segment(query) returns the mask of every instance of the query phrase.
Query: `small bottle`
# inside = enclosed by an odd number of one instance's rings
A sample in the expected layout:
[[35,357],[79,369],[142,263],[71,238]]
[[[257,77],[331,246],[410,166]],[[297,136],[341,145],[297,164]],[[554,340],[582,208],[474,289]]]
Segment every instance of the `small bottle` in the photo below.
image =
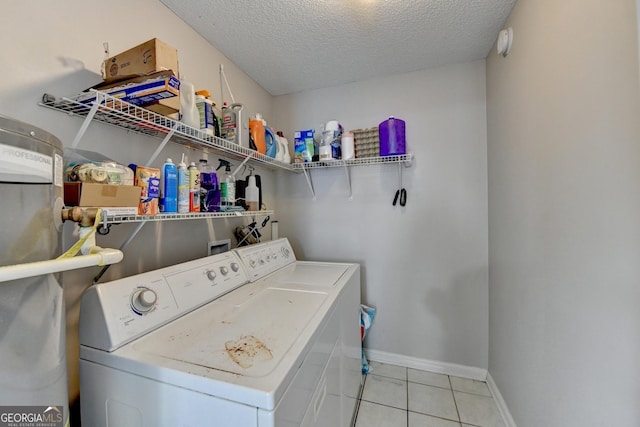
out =
[[250,175],[248,178],[248,184],[245,190],[245,195],[246,203],[248,207],[248,211],[259,211],[259,192],[258,188],[256,184],[256,180],[254,175]]
[[227,161],[220,159],[220,164],[217,169],[224,166],[225,168],[224,175],[220,183],[220,187],[221,205],[229,207],[235,205],[235,180],[231,172],[230,163]]
[[189,212],[200,212],[200,172],[196,166],[194,162],[191,162],[189,168]]
[[167,158],[162,171],[160,189],[160,199],[159,204],[161,213],[177,213],[177,202],[178,180],[177,169],[171,158]]
[[355,157],[354,144],[354,136],[352,132],[345,132],[342,136],[341,143],[342,159],[345,160],[353,159]]
[[178,165],[178,184],[177,207],[178,213],[189,213],[189,172],[187,166],[184,161],[184,153],[182,156],[182,161]]

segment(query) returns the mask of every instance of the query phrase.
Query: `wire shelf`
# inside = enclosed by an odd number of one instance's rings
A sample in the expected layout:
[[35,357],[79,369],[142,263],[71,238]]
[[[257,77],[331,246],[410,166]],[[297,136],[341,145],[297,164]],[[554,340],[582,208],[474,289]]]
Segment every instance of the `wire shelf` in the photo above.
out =
[[44,94],[42,100],[39,105],[75,116],[85,117],[92,114],[92,109],[97,104],[98,106],[93,119],[137,133],[158,137],[162,137],[176,129],[171,141],[193,148],[199,148],[206,147],[223,153],[228,157],[242,160],[249,158],[251,162],[272,169],[283,169],[289,171],[294,171],[292,165],[282,162],[251,149],[239,145],[218,137],[213,136],[194,128],[187,126],[180,122],[146,109],[134,105],[118,99],[103,92],[92,90],[89,92],[96,97],[87,96],[87,92],[70,97],[57,98],[49,94]]
[[404,163],[409,166],[413,158],[413,154],[405,154],[403,155],[398,155],[378,157],[369,157],[346,160],[319,161],[315,162],[299,163],[293,163],[293,170],[302,170],[326,168],[330,168],[350,166],[360,166],[380,164],[400,163]]
[[271,210],[261,210],[259,211],[243,211],[213,212],[187,213],[182,214],[176,213],[162,213],[155,215],[106,215],[106,220],[102,220],[104,224],[113,224],[137,222],[152,222],[178,220],[192,220],[197,219],[199,220],[211,218],[215,219],[226,218],[235,218],[261,216],[271,216],[275,212]]

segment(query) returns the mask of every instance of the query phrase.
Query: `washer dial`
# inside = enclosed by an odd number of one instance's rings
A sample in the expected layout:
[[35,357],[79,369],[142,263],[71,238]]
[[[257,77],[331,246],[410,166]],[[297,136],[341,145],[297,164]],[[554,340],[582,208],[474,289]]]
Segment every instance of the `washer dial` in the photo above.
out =
[[157,295],[155,291],[146,287],[142,287],[137,289],[132,293],[131,298],[131,309],[138,314],[143,315],[148,313],[154,309],[156,305],[157,301]]

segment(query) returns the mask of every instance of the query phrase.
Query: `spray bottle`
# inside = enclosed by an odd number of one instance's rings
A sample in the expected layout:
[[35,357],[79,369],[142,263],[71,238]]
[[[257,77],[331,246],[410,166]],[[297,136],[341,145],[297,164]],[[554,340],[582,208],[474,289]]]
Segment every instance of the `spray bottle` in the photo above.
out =
[[184,160],[185,157],[183,152],[181,161],[178,165],[178,188],[177,205],[178,213],[189,213],[189,172],[186,164]]
[[235,205],[235,179],[231,171],[231,165],[227,160],[219,159],[220,164],[216,170],[218,170],[224,166],[225,168],[224,175],[220,181],[221,203],[222,206],[227,206],[227,207]]
[[218,178],[213,166],[207,164],[207,160],[203,159],[200,160],[201,166],[201,211],[206,212],[220,211],[220,190],[218,182]]
[[188,168],[189,174],[189,212],[200,212],[200,172],[193,161]]

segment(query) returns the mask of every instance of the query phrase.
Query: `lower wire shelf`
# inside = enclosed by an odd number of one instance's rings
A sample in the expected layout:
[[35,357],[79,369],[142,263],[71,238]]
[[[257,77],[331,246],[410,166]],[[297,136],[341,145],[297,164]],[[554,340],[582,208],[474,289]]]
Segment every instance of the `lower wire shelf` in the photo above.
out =
[[210,219],[249,217],[262,216],[269,216],[275,213],[271,210],[261,210],[259,211],[239,211],[217,212],[202,212],[180,213],[162,213],[154,215],[108,215],[104,211],[102,217],[102,224],[114,224],[134,222],[153,222],[179,220]]

